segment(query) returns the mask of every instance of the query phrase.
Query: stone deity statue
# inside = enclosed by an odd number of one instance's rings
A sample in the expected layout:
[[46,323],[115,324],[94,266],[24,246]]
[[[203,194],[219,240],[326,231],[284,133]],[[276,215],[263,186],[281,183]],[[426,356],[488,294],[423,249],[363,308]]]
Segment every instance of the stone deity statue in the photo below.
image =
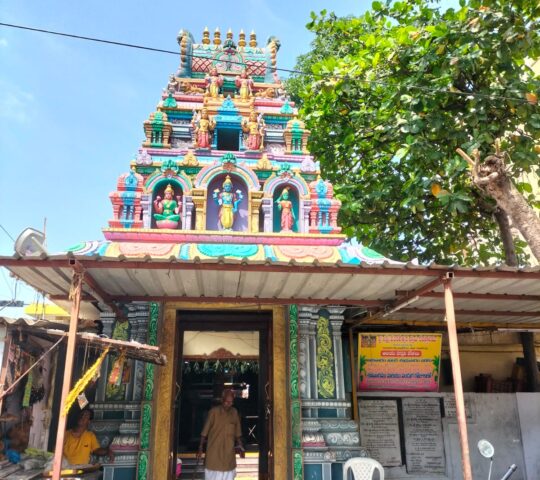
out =
[[171,185],[169,183],[164,191],[164,200],[158,195],[153,203],[154,208],[154,212],[153,216],[156,221],[157,228],[163,229],[166,228],[173,229],[177,228],[180,222],[180,215],[182,203],[181,197],[177,196],[174,200],[174,191]]
[[165,93],[173,94],[177,92],[179,89],[179,83],[176,78],[174,74],[170,74],[169,81],[167,85],[166,91]]
[[281,221],[280,219],[281,232],[292,232],[295,218],[292,201],[289,198],[289,188],[285,187],[276,201],[278,208],[281,212]]
[[195,136],[194,145],[195,148],[203,149],[207,149],[211,148],[212,133],[215,127],[215,121],[209,117],[207,109],[204,107],[200,113],[194,113],[192,121],[192,127],[193,127]]
[[213,199],[220,208],[219,213],[219,218],[221,225],[224,230],[232,230],[234,221],[235,214],[238,210],[238,205],[243,199],[243,195],[241,191],[232,192],[233,185],[230,177],[228,174],[222,186],[224,190],[215,189],[213,193]]
[[244,120],[242,124],[242,131],[248,135],[245,138],[245,145],[248,150],[255,151],[263,150],[264,144],[265,124],[261,113],[258,117],[255,110],[251,110],[249,120]]
[[238,95],[241,100],[249,100],[253,93],[253,81],[248,74],[246,69],[243,69],[239,77],[236,77],[235,84],[238,89]]
[[218,98],[219,96],[220,89],[223,84],[223,78],[218,72],[217,68],[213,67],[210,71],[205,77],[206,85],[206,94],[213,98]]

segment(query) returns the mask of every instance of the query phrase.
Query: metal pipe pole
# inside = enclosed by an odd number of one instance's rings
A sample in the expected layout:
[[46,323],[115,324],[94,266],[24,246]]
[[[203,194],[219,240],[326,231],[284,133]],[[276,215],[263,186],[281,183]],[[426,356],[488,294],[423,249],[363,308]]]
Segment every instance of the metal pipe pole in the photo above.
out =
[[349,350],[351,373],[352,401],[352,406],[353,410],[352,415],[353,420],[359,421],[358,402],[357,394],[356,363],[356,358],[354,355],[354,341],[353,326],[348,329],[349,346]]
[[60,480],[62,458],[67,417],[64,412],[67,397],[70,390],[74,360],[76,341],[77,326],[80,307],[83,279],[83,272],[74,270],[70,294],[72,298],[72,304],[67,344],[64,375],[62,389],[59,416],[53,465],[53,480]]
[[447,325],[453,376],[458,428],[459,428],[463,476],[463,480],[472,480],[472,475],[468,439],[464,398],[459,353],[458,341],[454,308],[453,295],[451,285],[451,277],[448,277],[444,284],[444,293]]

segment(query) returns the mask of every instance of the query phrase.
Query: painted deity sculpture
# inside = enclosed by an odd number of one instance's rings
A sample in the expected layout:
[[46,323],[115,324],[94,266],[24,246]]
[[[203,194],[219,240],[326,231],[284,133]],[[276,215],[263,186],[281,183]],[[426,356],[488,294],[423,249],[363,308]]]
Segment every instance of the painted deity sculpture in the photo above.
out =
[[173,73],[169,77],[169,81],[167,85],[166,91],[165,93],[173,94],[179,90],[179,83]]
[[210,97],[214,98],[218,98],[220,89],[223,84],[223,78],[218,72],[217,68],[213,67],[210,71],[205,77],[206,85],[206,92]]
[[238,89],[238,95],[241,100],[249,100],[253,93],[253,81],[248,74],[246,69],[243,70],[239,77],[236,77],[235,84]]
[[193,117],[192,124],[195,134],[194,147],[201,149],[207,149],[211,148],[211,141],[212,133],[215,127],[215,121],[209,117],[207,109],[203,108],[199,114],[195,113]]
[[264,145],[265,124],[261,113],[258,117],[255,110],[251,110],[249,120],[243,120],[242,129],[247,135],[245,139],[245,145],[248,150],[257,151],[263,149]]
[[292,232],[295,219],[293,208],[293,204],[289,198],[289,188],[285,187],[276,201],[277,206],[281,213],[281,221],[280,219],[281,232]]
[[168,184],[164,192],[164,200],[158,195],[153,203],[155,213],[153,214],[157,228],[164,229],[173,229],[177,228],[180,222],[180,214],[182,204],[181,197],[178,195],[174,201],[174,191],[171,185]]
[[233,185],[230,177],[228,174],[222,186],[224,190],[215,189],[213,193],[213,199],[220,208],[219,215],[220,224],[224,230],[232,230],[233,227],[235,214],[238,210],[238,204],[243,200],[243,195],[241,191],[232,192]]

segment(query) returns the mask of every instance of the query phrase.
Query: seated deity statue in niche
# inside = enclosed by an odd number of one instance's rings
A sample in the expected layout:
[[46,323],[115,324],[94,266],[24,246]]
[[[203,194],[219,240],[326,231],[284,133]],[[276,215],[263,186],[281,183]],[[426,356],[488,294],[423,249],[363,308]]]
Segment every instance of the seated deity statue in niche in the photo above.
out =
[[239,77],[236,78],[235,83],[238,90],[238,95],[241,100],[248,100],[252,97],[253,91],[253,87],[254,83],[252,79],[248,74],[246,69],[243,69]]
[[223,78],[218,72],[217,68],[213,67],[210,71],[205,77],[206,85],[206,94],[213,98],[218,98],[219,96],[220,89],[223,84]]
[[194,148],[205,149],[211,148],[212,134],[215,127],[215,121],[209,117],[207,109],[204,107],[200,113],[195,112],[192,121],[192,126],[194,130],[195,137],[194,144]]
[[257,112],[255,110],[251,110],[249,120],[245,119],[242,124],[242,131],[247,134],[244,141],[247,150],[256,151],[262,150],[264,146],[265,123],[264,122],[262,113],[257,116]]
[[156,222],[156,227],[162,229],[176,229],[180,223],[180,215],[182,203],[181,196],[176,196],[176,201],[174,198],[174,191],[171,185],[168,184],[164,191],[164,200],[158,195],[153,202],[154,212],[153,216]]
[[282,190],[281,194],[275,202],[277,206],[281,213],[281,217],[280,222],[281,232],[292,232],[295,218],[292,201],[289,198],[289,189],[290,188],[286,187]]
[[234,222],[235,216],[238,210],[238,205],[243,199],[243,195],[241,191],[232,192],[233,185],[230,177],[228,174],[222,185],[223,190],[215,189],[213,193],[213,199],[220,208],[219,215],[220,224],[224,230],[232,230]]

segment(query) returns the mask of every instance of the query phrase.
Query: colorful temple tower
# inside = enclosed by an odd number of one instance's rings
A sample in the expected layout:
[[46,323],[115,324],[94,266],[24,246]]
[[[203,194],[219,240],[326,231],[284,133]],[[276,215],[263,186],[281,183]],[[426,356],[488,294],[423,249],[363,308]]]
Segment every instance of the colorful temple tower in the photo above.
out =
[[[276,57],[281,43],[271,36],[265,48],[259,47],[253,32],[248,46],[242,32],[237,45],[229,32],[223,45],[217,30],[212,43],[206,30],[201,44],[195,44],[190,32],[181,31],[177,39],[181,49],[179,70],[171,75],[157,108],[144,123],[145,138],[128,174],[120,175],[116,192],[112,193],[113,217],[104,231],[106,239],[117,242],[147,242],[183,244],[182,256],[192,258],[196,255],[226,255],[234,249],[242,256],[252,256],[293,258],[295,251],[302,252],[302,247],[339,246],[344,241],[336,221],[341,203],[334,197],[332,184],[321,178],[318,165],[306,149],[309,131],[297,116],[297,109],[287,96],[276,70]],[[273,250],[277,244],[284,247]]]
[[[332,184],[323,178],[317,161],[310,155],[306,145],[310,134],[284,89],[276,68],[280,41],[271,36],[263,47],[259,45],[255,33],[240,33],[237,41],[229,30],[223,42],[218,28],[212,37],[206,28],[201,43],[196,43],[191,33],[185,30],[179,32],[180,64],[163,91],[156,109],[143,124],[145,137],[127,172],[118,178],[117,190],[110,195],[114,215],[104,231],[106,242],[87,242],[72,249],[73,254],[130,259],[147,259],[191,263],[219,259],[236,260],[240,272],[243,262],[308,266],[371,263],[380,263],[385,259],[365,247],[348,244],[337,223],[341,202],[335,197]],[[279,348],[274,345],[274,421],[269,446],[273,463],[260,478],[340,478],[342,465],[349,457],[367,455],[360,445],[357,424],[351,418],[351,403],[345,388],[342,340],[343,307],[312,305],[278,305],[284,321],[278,328],[284,342]],[[124,451],[119,461],[127,473],[136,461],[137,480],[143,480],[170,473],[160,462],[170,462],[167,452],[173,447],[151,440],[157,429],[170,428],[173,418],[167,408],[155,403],[157,389],[173,383],[172,374],[161,373],[159,386],[154,387],[154,369],[138,367],[137,373],[146,380],[112,397],[101,387],[95,406],[102,427]],[[163,304],[142,303],[130,309],[138,327],[137,336],[144,339],[139,327],[150,329],[148,344],[159,344],[170,355],[176,355],[164,323],[160,341],[155,334],[158,311]],[[224,307],[219,300],[235,298],[225,279],[204,273],[200,277],[183,280],[183,294],[188,300],[191,280],[208,285],[218,282],[215,309],[234,311],[234,302]],[[112,428],[107,420],[126,406],[119,399],[127,401],[135,413]],[[106,466],[106,478],[121,478],[118,464]],[[177,302],[180,294],[174,283],[161,286]],[[152,291],[152,272],[132,281],[146,282],[147,291]],[[107,317],[106,331],[114,336],[117,324]],[[252,286],[254,302],[264,285]],[[139,320],[145,307],[148,314],[147,324]],[[138,441],[133,426],[141,418]],[[291,293],[292,298],[303,296],[301,290]],[[159,424],[163,414],[170,421]],[[280,337],[275,329],[274,342]],[[287,289],[286,283],[276,288]]]

